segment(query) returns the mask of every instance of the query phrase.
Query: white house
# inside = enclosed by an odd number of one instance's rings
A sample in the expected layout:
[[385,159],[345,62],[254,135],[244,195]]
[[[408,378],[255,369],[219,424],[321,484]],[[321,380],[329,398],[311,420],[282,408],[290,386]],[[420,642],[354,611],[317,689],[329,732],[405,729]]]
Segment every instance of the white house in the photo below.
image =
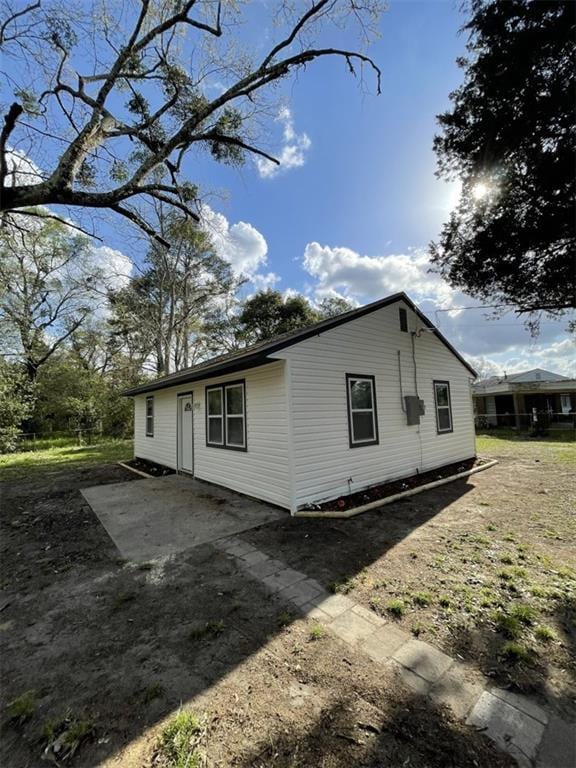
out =
[[495,376],[476,382],[472,388],[474,405],[477,421],[488,426],[514,426],[518,428],[530,426],[533,411],[547,413],[551,422],[555,425],[568,428],[573,427],[576,410],[576,380],[544,369],[537,368],[511,375]]
[[135,455],[266,501],[295,512],[303,506],[474,457],[475,443],[471,383],[476,373],[403,292],[304,328],[129,389],[135,405]]

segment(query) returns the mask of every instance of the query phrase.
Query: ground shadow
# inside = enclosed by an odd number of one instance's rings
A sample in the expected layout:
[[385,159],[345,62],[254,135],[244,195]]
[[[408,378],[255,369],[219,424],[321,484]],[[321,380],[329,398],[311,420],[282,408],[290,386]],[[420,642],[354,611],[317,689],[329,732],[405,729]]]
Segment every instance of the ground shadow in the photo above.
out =
[[[3,717],[0,762],[7,767],[46,765],[39,759],[47,742],[46,724],[66,718],[94,725],[94,731],[73,760],[74,766],[98,766],[175,710],[257,658],[278,638],[282,647],[269,666],[280,679],[286,667],[298,678],[298,656],[286,638],[287,606],[237,567],[236,561],[207,544],[150,565],[126,564],[79,493],[79,487],[131,479],[126,471],[111,466],[83,468],[5,487],[2,500],[2,579],[10,603],[0,615],[4,651],[2,655],[2,705],[26,691],[34,691],[34,710],[20,724]],[[356,574],[473,488],[464,480],[438,488],[428,499],[422,494],[417,505],[406,500],[354,519],[337,521],[285,519],[241,535],[270,554],[326,584]],[[445,741],[463,739],[463,726],[444,718],[441,724],[430,705],[406,706],[399,699],[396,711],[389,714],[399,734],[412,731],[414,741],[423,726],[439,729]],[[439,766],[454,764],[431,752],[424,754],[422,765]],[[390,755],[381,723],[374,754]],[[267,765],[262,754],[234,762],[238,765]],[[347,701],[334,702],[332,720],[345,717]],[[288,735],[279,736],[283,751],[297,748]],[[324,729],[327,719],[321,717],[304,739],[313,739],[314,729]],[[338,676],[330,684],[337,692],[341,686]],[[273,765],[308,765],[292,761]],[[370,662],[356,661],[357,671]],[[488,759],[477,766],[498,765]],[[414,712],[409,726],[406,712]]]

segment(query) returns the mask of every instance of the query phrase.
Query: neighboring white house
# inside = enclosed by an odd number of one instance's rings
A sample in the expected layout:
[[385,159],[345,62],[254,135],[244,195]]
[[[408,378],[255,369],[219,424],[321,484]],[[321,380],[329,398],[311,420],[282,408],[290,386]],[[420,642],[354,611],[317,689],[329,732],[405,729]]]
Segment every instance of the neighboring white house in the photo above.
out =
[[489,426],[514,426],[518,428],[530,426],[533,411],[547,413],[552,423],[567,427],[573,427],[576,410],[576,380],[544,369],[538,368],[519,373],[492,377],[478,381],[473,386],[474,408],[477,420]]
[[135,397],[135,455],[297,512],[300,507],[473,457],[475,452],[471,381],[477,374],[403,292],[299,330],[133,388],[124,393]]

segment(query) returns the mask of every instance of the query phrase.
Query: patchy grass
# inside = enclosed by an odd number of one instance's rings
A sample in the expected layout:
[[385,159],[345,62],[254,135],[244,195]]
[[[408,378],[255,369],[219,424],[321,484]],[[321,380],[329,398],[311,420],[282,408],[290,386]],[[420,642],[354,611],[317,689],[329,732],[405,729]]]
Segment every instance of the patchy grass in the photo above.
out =
[[216,621],[209,621],[201,625],[193,627],[190,631],[189,638],[192,641],[199,641],[205,639],[213,639],[222,633],[225,629],[225,623],[221,619]]
[[18,725],[22,724],[34,714],[36,707],[36,701],[37,695],[35,690],[29,690],[8,703],[5,710],[8,720]]
[[147,688],[144,692],[143,699],[144,704],[148,704],[157,699],[162,697],[165,692],[164,686],[159,683],[154,683]]
[[30,450],[0,455],[0,479],[7,481],[30,476],[30,474],[57,468],[63,465],[70,466],[85,465],[126,460],[131,458],[133,454],[133,444],[131,440],[109,439],[100,440],[97,444],[80,446],[71,439],[58,438],[52,442],[43,441],[44,446],[36,450]]
[[530,664],[532,660],[532,657],[529,649],[523,645],[515,641],[510,640],[503,645],[498,655],[501,661],[514,665],[523,663],[526,664]]
[[537,626],[534,631],[535,637],[540,641],[544,643],[557,642],[559,639],[558,633],[552,628],[547,625],[543,624]]
[[404,615],[405,611],[405,604],[403,600],[399,599],[391,599],[386,604],[386,609],[390,614],[396,618],[400,618]]
[[160,737],[157,748],[160,765],[164,768],[200,768],[200,754],[198,748],[199,742],[202,732],[201,722],[195,714],[189,711],[182,710],[175,715],[164,729]]
[[315,641],[319,640],[326,636],[326,631],[324,627],[320,624],[314,624],[310,630],[310,640]]

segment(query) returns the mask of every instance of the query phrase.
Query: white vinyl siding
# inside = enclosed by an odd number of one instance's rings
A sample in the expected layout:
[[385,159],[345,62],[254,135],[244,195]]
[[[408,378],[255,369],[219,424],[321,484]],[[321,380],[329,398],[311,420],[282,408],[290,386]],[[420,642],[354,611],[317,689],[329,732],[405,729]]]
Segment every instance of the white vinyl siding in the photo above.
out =
[[[289,362],[295,506],[313,502],[364,489],[374,484],[407,476],[475,456],[475,440],[470,382],[473,375],[433,333],[425,332],[414,338],[416,361],[416,383],[412,355],[412,334],[400,330],[398,319],[398,304],[393,304],[275,353]],[[379,443],[365,446],[360,451],[350,447],[346,372],[369,373],[375,377],[375,400],[377,407]],[[451,434],[437,435],[433,380],[449,379],[451,387],[453,430]],[[408,426],[401,399],[398,353],[402,370],[402,395],[417,395],[425,401],[426,410],[419,426]],[[421,328],[423,322],[406,306],[409,332]]]
[[289,509],[292,503],[288,438],[288,411],[283,360],[263,366],[242,372],[245,390],[246,450],[218,450],[206,444],[205,386],[230,383],[239,380],[238,373],[155,391],[155,434],[153,438],[145,438],[145,395],[135,396],[135,455],[177,469],[177,393],[193,392],[194,477],[211,482]]

